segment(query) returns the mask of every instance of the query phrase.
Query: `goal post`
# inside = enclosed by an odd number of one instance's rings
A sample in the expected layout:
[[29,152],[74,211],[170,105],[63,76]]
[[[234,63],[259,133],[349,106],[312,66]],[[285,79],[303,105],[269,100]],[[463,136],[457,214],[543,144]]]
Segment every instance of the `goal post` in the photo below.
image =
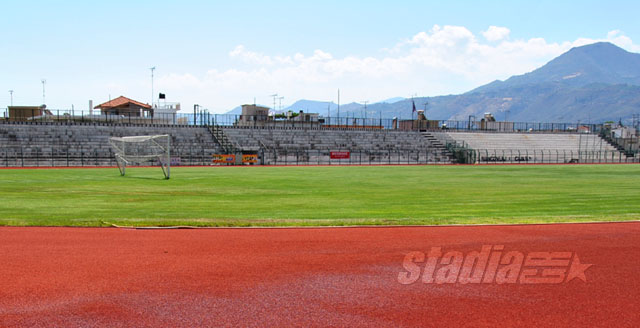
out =
[[148,136],[138,136],[112,137],[108,140],[114,150],[117,164],[120,171],[121,175],[125,175],[126,165],[150,163],[157,160],[162,169],[166,179],[170,178],[170,135],[150,135]]

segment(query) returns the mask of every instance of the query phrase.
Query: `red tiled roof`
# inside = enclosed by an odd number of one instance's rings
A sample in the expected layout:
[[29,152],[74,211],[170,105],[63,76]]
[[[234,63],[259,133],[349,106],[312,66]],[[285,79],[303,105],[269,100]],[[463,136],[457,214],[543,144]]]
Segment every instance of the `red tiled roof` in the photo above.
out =
[[150,105],[139,102],[128,98],[123,96],[121,96],[114,99],[99,105],[95,106],[94,109],[105,109],[109,108],[118,107],[129,103],[145,108],[150,109],[151,107]]

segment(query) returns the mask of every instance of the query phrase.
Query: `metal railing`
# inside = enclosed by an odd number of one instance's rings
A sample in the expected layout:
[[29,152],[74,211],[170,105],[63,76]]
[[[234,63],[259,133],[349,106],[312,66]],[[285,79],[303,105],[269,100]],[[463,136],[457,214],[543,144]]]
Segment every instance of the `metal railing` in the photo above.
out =
[[[277,150],[262,148],[257,152],[259,159],[257,164],[268,165],[372,165],[395,164],[446,164],[451,163],[450,158],[438,151],[430,149],[420,150],[324,150]],[[75,145],[71,146],[0,146],[0,167],[83,167],[112,166],[116,165],[114,153],[110,148],[99,148]],[[172,166],[188,165],[213,165],[213,153],[202,147],[195,146],[187,148],[173,149],[171,156]],[[347,158],[336,159],[331,156],[333,152],[349,153]],[[241,159],[242,153],[233,154]]]
[[509,132],[566,132],[599,133],[603,128],[603,124],[561,123],[513,122],[500,125],[485,124],[475,121],[438,120],[421,121],[402,119],[347,117],[319,117],[311,121],[302,121],[297,118],[276,118],[269,116],[256,116],[221,114],[212,114],[206,111],[195,111],[191,113],[164,114],[156,113],[155,115],[141,116],[109,115],[101,114],[97,111],[51,110],[47,109],[43,115],[39,115],[34,111],[32,117],[16,120],[10,117],[6,110],[0,113],[0,123],[33,124],[127,124],[204,126],[215,125],[226,127],[303,129],[359,129],[421,131],[430,130],[465,131]]
[[[465,148],[455,158],[435,149],[411,150],[352,150],[346,149],[324,150],[280,150],[264,148],[258,151],[258,164],[265,165],[386,165],[419,164],[449,164],[453,163],[480,164],[555,164],[578,163],[640,163],[639,152],[631,157],[617,151],[592,150],[587,151],[535,150],[472,150]],[[92,146],[0,146],[0,167],[79,167],[116,166],[115,158],[112,149],[97,149]],[[177,149],[171,155],[172,166],[213,165],[213,153],[202,147],[195,146],[187,148]],[[345,158],[333,158],[332,152],[349,153]],[[243,154],[239,153],[234,155],[240,156]]]
[[600,137],[607,141],[607,142],[615,147],[619,150],[629,155],[636,153],[640,150],[640,137],[619,138],[614,135],[610,129],[605,129],[600,132]]
[[[85,167],[108,166],[115,166],[116,164],[114,153],[110,148],[104,149],[96,149],[95,147],[75,145],[71,146],[12,146],[0,145],[0,167]],[[182,165],[210,165],[213,153],[200,146],[195,145],[191,147],[180,149],[172,149],[171,160],[171,165],[179,166]],[[153,161],[145,165],[154,165]]]
[[[451,164],[452,162],[449,157],[436,150],[424,149],[426,150],[331,150],[275,150],[267,151],[263,150],[260,152],[261,164],[268,165],[400,165],[433,164]],[[332,158],[332,152],[348,153],[347,158]]]
[[511,164],[557,164],[580,163],[640,163],[637,152],[634,156],[628,156],[618,151],[606,150],[584,150],[580,151],[566,150],[536,150],[524,149],[520,150],[516,149],[510,150],[488,150],[474,150],[467,153],[469,163],[488,164],[508,163]]

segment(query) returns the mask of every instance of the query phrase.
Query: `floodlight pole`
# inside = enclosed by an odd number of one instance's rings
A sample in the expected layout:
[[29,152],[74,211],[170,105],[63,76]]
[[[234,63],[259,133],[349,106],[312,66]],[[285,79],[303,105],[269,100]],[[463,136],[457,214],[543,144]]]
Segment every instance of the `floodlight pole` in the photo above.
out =
[[369,101],[367,100],[368,101],[363,101],[364,105],[364,118],[366,121],[367,113],[367,105]]
[[151,105],[153,108],[154,94],[154,72],[156,68],[155,66],[150,68],[151,72],[151,96],[152,94],[151,101]]
[[337,108],[337,113],[338,121],[339,123],[340,111],[340,89],[338,89],[337,96],[337,103],[338,107]]
[[197,124],[197,108],[198,110],[200,105],[196,104],[195,104],[194,105],[194,126],[198,125]]
[[46,103],[45,93],[45,89],[46,79],[42,79],[41,81],[43,90],[43,105],[47,104]]
[[14,92],[13,90],[9,90],[10,96],[10,105],[13,106],[13,92]]

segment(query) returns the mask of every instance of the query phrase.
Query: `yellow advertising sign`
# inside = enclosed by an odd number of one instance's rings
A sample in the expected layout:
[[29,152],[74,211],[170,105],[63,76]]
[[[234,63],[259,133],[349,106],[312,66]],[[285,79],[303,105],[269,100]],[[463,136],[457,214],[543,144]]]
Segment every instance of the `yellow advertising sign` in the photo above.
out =
[[247,155],[242,155],[242,162],[245,163],[257,163],[258,161],[258,155],[256,154],[251,154]]
[[213,157],[213,163],[227,164],[231,164],[235,163],[235,155],[231,154],[214,154]]

